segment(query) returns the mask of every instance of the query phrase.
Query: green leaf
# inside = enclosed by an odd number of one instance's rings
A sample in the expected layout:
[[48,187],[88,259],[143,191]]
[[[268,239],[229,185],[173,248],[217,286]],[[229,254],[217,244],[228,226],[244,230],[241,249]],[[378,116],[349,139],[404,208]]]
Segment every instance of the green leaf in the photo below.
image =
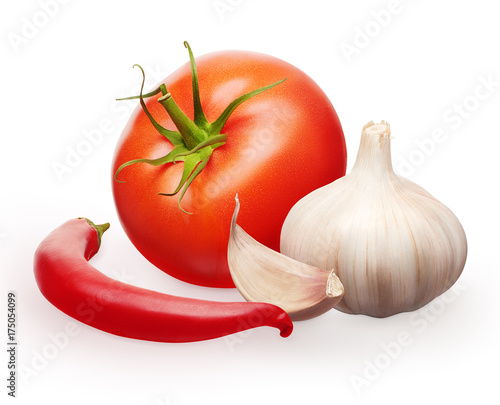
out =
[[207,119],[202,108],[201,103],[199,91],[199,84],[196,63],[190,46],[186,40],[183,45],[188,49],[190,61],[190,65],[192,81],[193,102],[194,106],[194,123],[198,126],[204,128],[208,126],[209,124]]
[[[163,93],[162,88],[166,90],[166,88],[164,84],[161,84],[158,88],[149,93],[145,94],[142,95],[143,98],[148,98],[153,96],[161,92],[163,94],[167,94],[165,93],[167,92]],[[117,101],[122,101],[129,100],[138,99],[142,96],[140,95],[136,95],[138,96],[133,96],[122,98],[117,99]]]
[[199,153],[193,153],[189,155],[184,158],[184,167],[182,176],[178,186],[172,193],[158,193],[159,195],[168,196],[172,196],[176,194],[182,190],[178,202],[179,207],[184,213],[189,214],[193,214],[183,209],[181,205],[182,198],[183,198],[187,190],[193,181],[201,172],[208,162],[211,156],[211,152],[202,157]]
[[251,98],[281,83],[287,79],[283,79],[279,81],[270,85],[254,90],[239,97],[229,104],[219,117],[211,125],[211,131],[214,133],[220,133],[225,124],[232,113],[239,105]]
[[[140,65],[136,64],[135,63],[134,67],[139,67],[142,73],[143,78],[140,92],[139,96],[140,103],[146,115],[152,124],[159,133],[170,141],[174,145],[179,145],[184,143],[182,137],[178,131],[173,131],[163,127],[153,118],[146,105],[144,101],[143,90],[145,82],[145,73],[143,69]],[[167,94],[166,86],[162,83],[156,90],[149,94],[153,95],[158,93]]]
[[223,134],[218,134],[220,135],[215,135],[211,137],[199,144],[194,148],[183,154],[179,154],[178,156],[184,156],[197,152],[206,147],[216,145],[221,144],[221,145],[226,142],[228,138],[227,135]]
[[162,157],[155,159],[135,159],[127,162],[121,165],[118,169],[115,174],[115,181],[122,183],[126,183],[117,179],[118,174],[125,168],[131,165],[139,163],[145,163],[154,166],[159,166],[168,163],[174,163],[183,160],[187,153],[189,153],[188,149],[183,145],[176,145],[173,150],[166,155]]

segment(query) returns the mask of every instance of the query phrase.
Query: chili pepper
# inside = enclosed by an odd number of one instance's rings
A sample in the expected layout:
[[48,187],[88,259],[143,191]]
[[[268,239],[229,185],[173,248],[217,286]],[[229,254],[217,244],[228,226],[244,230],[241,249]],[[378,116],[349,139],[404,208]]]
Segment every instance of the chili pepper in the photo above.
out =
[[161,342],[190,342],[216,338],[260,326],[269,326],[279,328],[281,336],[286,337],[292,332],[293,326],[289,316],[280,308],[271,304],[246,302],[217,302],[174,296],[130,285],[113,279],[105,275],[87,262],[98,252],[102,235],[110,224],[95,225],[84,217],[67,221],[51,233],[40,243],[34,258],[34,271],[37,284],[45,298],[64,313],[88,325],[107,332],[124,337]]

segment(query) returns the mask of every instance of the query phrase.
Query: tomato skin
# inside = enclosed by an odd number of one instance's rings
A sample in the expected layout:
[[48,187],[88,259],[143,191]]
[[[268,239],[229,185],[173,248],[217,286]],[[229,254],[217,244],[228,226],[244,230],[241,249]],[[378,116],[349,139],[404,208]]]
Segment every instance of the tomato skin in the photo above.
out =
[[[155,167],[144,163],[131,165],[120,172],[118,178],[123,184],[113,180],[113,192],[118,215],[125,232],[136,247],[151,263],[172,276],[193,284],[214,287],[234,287],[229,271],[226,257],[231,218],[235,205],[234,198],[237,193],[242,206],[237,222],[256,240],[278,251],[281,227],[288,212],[297,201],[310,192],[343,176],[346,169],[346,147],[341,125],[333,106],[318,85],[302,71],[286,62],[264,54],[242,51],[223,51],[196,58],[202,107],[209,122],[215,121],[229,103],[242,94],[286,78],[284,82],[241,104],[229,118],[221,133],[228,135],[228,141],[216,149],[207,165],[189,187],[180,204],[191,216],[179,210],[178,196],[162,196],[157,193],[171,193],[179,183],[183,167],[183,162]],[[172,145],[155,130],[139,105],[124,130],[116,148],[112,169],[113,177],[122,163],[139,158],[159,158],[172,150]],[[193,104],[190,69],[187,63],[164,80],[168,90],[188,117],[193,118]],[[165,128],[177,130],[155,96],[145,101],[154,118]]]

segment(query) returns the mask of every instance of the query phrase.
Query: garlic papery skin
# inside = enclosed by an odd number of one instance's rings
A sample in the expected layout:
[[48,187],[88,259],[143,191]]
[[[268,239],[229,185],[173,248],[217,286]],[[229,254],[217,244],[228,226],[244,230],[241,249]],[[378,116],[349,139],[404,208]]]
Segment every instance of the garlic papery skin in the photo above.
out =
[[302,262],[321,268],[334,268],[345,289],[344,299],[334,308],[347,313],[383,317],[420,308],[447,290],[456,282],[464,268],[467,254],[467,243],[465,233],[458,219],[449,209],[416,184],[395,174],[392,168],[390,149],[390,126],[383,121],[379,124],[369,123],[363,128],[359,150],[353,169],[349,174],[305,196],[290,211],[283,225],[281,235],[281,253]]
[[241,294],[247,301],[262,302],[273,304],[278,306],[285,310],[293,321],[310,319],[318,316],[330,310],[341,300],[344,292],[343,286],[333,270],[329,272],[297,261],[283,255],[261,244],[245,232],[236,222],[240,204],[236,195],[236,207],[232,219],[230,236],[228,246],[228,262],[233,282]]

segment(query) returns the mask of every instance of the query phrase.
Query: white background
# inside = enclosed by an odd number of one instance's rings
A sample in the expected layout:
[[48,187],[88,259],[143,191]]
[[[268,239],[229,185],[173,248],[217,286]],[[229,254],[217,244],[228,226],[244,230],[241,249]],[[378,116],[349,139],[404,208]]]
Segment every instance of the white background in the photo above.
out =
[[[401,404],[500,404],[498,389],[500,286],[498,190],[500,137],[498,118],[500,109],[500,27],[495,1],[293,1],[235,0],[177,1],[155,0],[131,1],[67,1],[44,12],[43,1],[27,0],[20,2],[2,2],[0,17],[2,36],[1,46],[0,247],[3,306],[9,289],[18,296],[18,403],[173,405],[204,404],[312,403]],[[296,324],[292,336],[283,340],[273,328],[262,328],[227,338],[191,344],[160,344],[120,338],[77,323],[50,305],[39,292],[32,274],[32,257],[37,245],[50,231],[71,217],[86,216],[98,223],[111,222],[101,250],[92,263],[107,274],[134,284],[174,294],[217,300],[242,300],[236,291],[195,287],[173,279],[149,264],[128,241],[116,216],[110,190],[110,166],[114,147],[135,103],[116,104],[115,98],[136,93],[141,74],[131,66],[137,62],[146,68],[150,86],[189,60],[182,42],[188,39],[196,55],[227,49],[246,49],[271,54],[298,66],[313,78],[329,96],[343,124],[348,148],[348,171],[352,168],[362,126],[369,120],[389,120],[393,134],[393,161],[395,170],[419,184],[452,209],[466,229],[470,252],[464,273],[451,291],[414,314],[402,314],[383,320],[360,316],[349,316],[334,310],[313,320]],[[58,178],[53,168],[54,162],[64,163],[69,148],[76,148],[86,132],[109,126],[100,143],[70,172]],[[7,377],[7,359],[4,352],[0,375]],[[442,131],[441,143],[432,142],[432,133]],[[2,379],[0,395],[7,397],[6,380]],[[6,333],[6,316],[0,329]]]

